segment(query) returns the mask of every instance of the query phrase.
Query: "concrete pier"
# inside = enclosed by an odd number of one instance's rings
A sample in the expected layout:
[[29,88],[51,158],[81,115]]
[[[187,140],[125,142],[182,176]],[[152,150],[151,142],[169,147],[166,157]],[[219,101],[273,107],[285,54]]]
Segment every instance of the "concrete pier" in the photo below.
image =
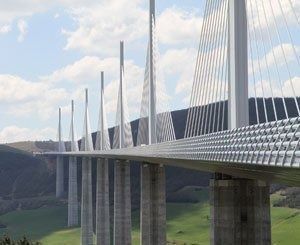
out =
[[82,198],[81,203],[82,201],[81,208],[81,245],[93,245],[93,219],[92,198],[92,176],[91,169],[92,167],[91,158],[83,158],[82,161]]
[[110,223],[109,200],[109,180],[108,159],[97,159],[97,183],[96,206],[96,245],[110,245]]
[[64,166],[63,157],[59,156],[57,156],[56,173],[56,197],[58,198],[62,198],[64,194]]
[[166,195],[165,172],[165,167],[158,165],[145,163],[141,167],[141,206],[140,210],[141,224],[140,223],[141,231],[141,244],[146,245],[166,245]]
[[212,179],[210,182],[210,190],[211,222],[211,244],[216,245],[270,245],[271,243],[270,205],[269,185],[264,182],[246,179]]
[[114,174],[114,245],[131,245],[131,201],[130,178],[130,165],[128,161],[116,161],[115,165]]
[[[222,176],[222,174],[215,174],[215,179],[211,180],[210,185],[211,225],[211,244],[218,245],[271,245],[270,206],[269,185],[263,182],[256,180],[242,179],[229,176]],[[228,83],[228,128],[231,130],[249,125],[249,110],[248,65],[247,6],[247,0],[229,0],[228,5],[229,9],[228,14],[228,62],[229,60],[228,71],[229,76]]]
[[77,177],[77,158],[75,157],[69,157],[69,176],[68,195],[68,227],[71,227],[78,226],[79,222],[78,205],[78,196]]

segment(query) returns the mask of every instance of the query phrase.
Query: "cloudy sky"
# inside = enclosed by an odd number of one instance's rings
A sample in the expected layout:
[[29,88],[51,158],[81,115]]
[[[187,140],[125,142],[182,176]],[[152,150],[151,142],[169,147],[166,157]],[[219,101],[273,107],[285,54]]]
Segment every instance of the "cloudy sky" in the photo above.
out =
[[[125,73],[129,95],[128,99],[130,119],[137,119],[139,114],[148,35],[148,0],[10,0],[0,2],[0,143],[29,140],[55,139],[57,134],[58,107],[62,107],[63,113],[64,137],[68,138],[70,118],[70,101],[74,98],[76,109],[76,125],[78,136],[82,134],[83,114],[84,88],[90,88],[90,113],[92,131],[97,129],[100,80],[100,72],[104,70],[106,82],[105,92],[109,126],[114,126],[119,72],[119,40],[125,40]],[[262,95],[261,91],[264,86],[265,96],[270,96],[269,86],[272,82],[275,96],[280,96],[283,90],[285,96],[293,95],[292,83],[298,97],[300,93],[300,0],[252,0],[252,12],[248,13],[250,35],[261,41],[257,43],[252,42],[252,49],[258,48],[253,55],[254,62],[249,68],[249,86],[252,81],[256,80],[250,88],[250,97],[256,86],[258,96]],[[188,106],[200,33],[203,20],[205,0],[158,0],[157,5],[157,28],[160,56],[159,55],[160,74],[165,82],[166,92],[169,99],[170,109],[180,109]],[[273,13],[268,8],[265,14],[262,6],[273,7]],[[277,38],[276,28],[279,28],[281,40]],[[267,33],[275,39],[269,43]],[[280,78],[275,73],[279,68]],[[270,44],[265,46],[263,42]]]
[[[52,1],[42,0],[9,0],[11,1],[0,1],[0,143],[24,140],[41,139],[55,139],[57,129],[57,110],[60,105],[63,109],[64,136],[68,138],[69,116],[69,106],[71,98],[75,100],[76,108],[76,125],[79,136],[82,132],[83,98],[85,86],[90,89],[90,109],[91,125],[93,130],[97,128],[100,71],[105,71],[106,85],[106,97],[109,125],[113,126],[115,116],[119,58],[119,40],[125,40],[126,72],[126,78],[128,86],[128,94],[135,94],[128,99],[131,119],[137,118],[139,114],[140,98],[145,62],[148,26],[148,0],[56,0]],[[194,0],[163,0],[157,2],[157,11],[160,58],[167,84],[167,92],[170,98],[176,97],[176,101],[171,99],[170,103],[171,109],[186,108],[188,100],[202,20],[204,1]],[[183,82],[189,86],[182,86]]]

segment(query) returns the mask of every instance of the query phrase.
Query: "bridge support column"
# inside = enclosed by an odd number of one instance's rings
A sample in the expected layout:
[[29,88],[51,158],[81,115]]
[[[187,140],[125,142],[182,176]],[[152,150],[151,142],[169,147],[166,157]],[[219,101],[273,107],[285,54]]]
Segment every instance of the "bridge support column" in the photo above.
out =
[[96,206],[96,245],[110,245],[110,225],[109,202],[109,181],[108,160],[106,159],[97,159],[97,183]]
[[78,196],[77,177],[77,158],[75,157],[69,157],[69,175],[68,194],[68,227],[78,226],[79,222],[78,217]]
[[210,189],[211,221],[211,244],[214,245],[265,245],[271,244],[270,207],[269,185],[261,181],[245,179],[212,179],[210,182]]
[[59,156],[57,156],[56,171],[56,197],[59,198],[63,197],[64,193],[64,166],[63,157]]
[[131,201],[130,178],[130,165],[128,161],[116,161],[115,165],[114,174],[114,245],[131,245]]
[[166,245],[166,197],[165,174],[165,167],[158,165],[145,163],[141,167],[141,200],[140,215],[141,219],[140,223],[141,231],[141,244],[146,245]]
[[91,171],[92,165],[91,158],[83,158],[82,161],[82,198],[81,203],[82,201],[81,208],[81,245],[93,245],[93,217],[92,212],[93,214],[92,205],[92,175]]

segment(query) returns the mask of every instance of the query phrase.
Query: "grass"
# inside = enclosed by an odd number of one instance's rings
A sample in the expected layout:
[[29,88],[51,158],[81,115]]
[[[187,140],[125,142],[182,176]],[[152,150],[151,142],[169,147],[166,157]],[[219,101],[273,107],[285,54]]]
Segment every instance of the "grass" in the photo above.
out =
[[277,208],[272,208],[272,228],[273,244],[276,245],[294,245],[299,243],[300,239],[300,232],[299,234],[300,227],[300,210],[287,208],[279,208],[275,207]]
[[61,245],[75,245],[80,244],[80,230],[79,228],[75,228],[73,229],[63,229],[59,231],[53,232],[53,233],[46,236],[41,240],[42,244]]
[[209,215],[209,206],[206,202],[205,204],[168,204],[168,216],[167,214],[168,221],[167,230],[168,228],[168,241],[178,244],[188,243],[189,244],[208,244],[209,238],[209,233],[210,223],[208,213]]
[[[34,240],[38,240],[47,245],[79,245],[80,235],[80,228],[70,229],[65,228],[67,212],[66,207],[53,207],[29,211],[17,211],[9,213],[0,217],[0,223],[7,225],[7,229],[0,229],[0,234],[8,233],[17,239],[25,234]],[[209,244],[209,207],[207,202],[192,204],[185,203],[181,204],[177,203],[169,203],[167,207],[167,219],[168,241],[178,245],[189,244],[187,245],[196,244],[200,245]],[[293,245],[300,241],[300,210],[280,207],[272,207],[272,229],[273,245]],[[133,230],[132,234],[133,240],[133,245],[139,245],[139,217],[138,212],[133,212]]]
[[8,234],[14,238],[19,238],[25,235],[31,239],[36,241],[40,241],[44,244],[55,244],[59,245],[68,244],[79,244],[79,236],[80,232],[79,228],[75,229],[66,229],[65,225],[67,221],[67,207],[53,207],[49,208],[42,208],[35,210],[21,211],[17,211],[6,214],[0,217],[0,222],[8,227],[0,230],[0,234]]

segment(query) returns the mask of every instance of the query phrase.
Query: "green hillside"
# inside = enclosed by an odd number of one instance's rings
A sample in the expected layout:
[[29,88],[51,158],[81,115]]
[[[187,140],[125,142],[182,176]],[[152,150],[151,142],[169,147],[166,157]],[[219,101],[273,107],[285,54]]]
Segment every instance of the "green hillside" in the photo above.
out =
[[[71,229],[66,229],[65,225],[67,221],[67,210],[65,206],[59,207],[45,208],[29,211],[17,211],[9,213],[0,217],[0,223],[8,227],[0,230],[1,235],[7,233],[16,238],[23,236],[25,234],[34,240],[38,240],[47,245],[74,245],[79,244],[80,234],[79,228]],[[187,203],[169,203],[167,207],[167,217],[168,241],[172,244],[182,245],[183,244],[192,244],[196,245],[209,244],[209,208],[207,200],[195,204]],[[272,207],[272,230],[273,244],[281,245],[294,245],[296,241],[300,241],[300,233],[298,232],[300,228],[300,210],[282,207]],[[134,245],[139,244],[139,221],[138,212],[133,212],[133,235]],[[203,192],[200,196],[207,196]]]
[[50,165],[56,166],[53,164],[49,164],[49,167],[46,162],[41,159],[34,157],[30,154],[26,152],[10,147],[6,145],[0,145],[0,196],[5,200],[13,200],[21,198],[29,198],[33,197],[44,196],[52,194],[55,187],[55,171],[50,171]]

